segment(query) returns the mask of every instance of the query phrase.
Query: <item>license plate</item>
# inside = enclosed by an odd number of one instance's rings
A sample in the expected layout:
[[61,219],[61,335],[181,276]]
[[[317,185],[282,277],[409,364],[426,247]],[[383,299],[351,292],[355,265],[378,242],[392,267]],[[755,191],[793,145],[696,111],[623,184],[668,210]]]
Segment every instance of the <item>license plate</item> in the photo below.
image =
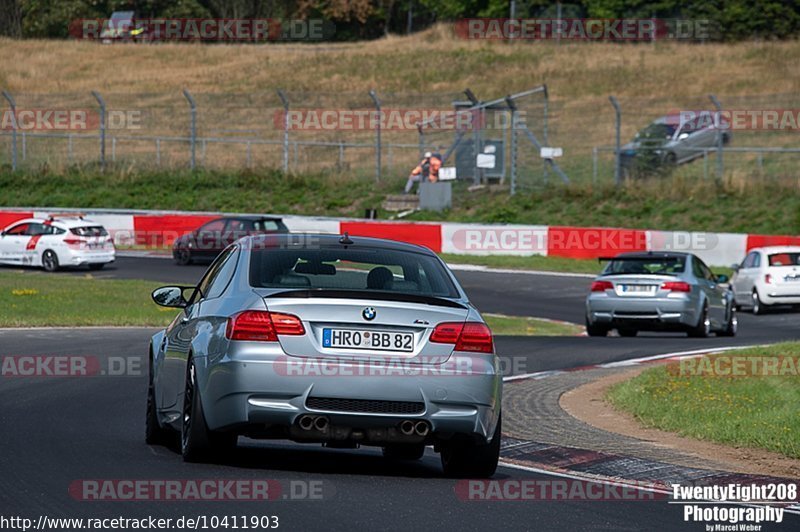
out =
[[655,292],[655,285],[622,285],[622,291],[626,293],[651,293]]
[[89,243],[88,244],[88,249],[96,250],[97,249],[102,249],[104,245],[103,243],[95,242],[91,242]]
[[361,349],[412,352],[414,347],[414,335],[410,333],[382,331],[373,331],[349,329],[343,329],[323,328],[322,347],[337,349]]

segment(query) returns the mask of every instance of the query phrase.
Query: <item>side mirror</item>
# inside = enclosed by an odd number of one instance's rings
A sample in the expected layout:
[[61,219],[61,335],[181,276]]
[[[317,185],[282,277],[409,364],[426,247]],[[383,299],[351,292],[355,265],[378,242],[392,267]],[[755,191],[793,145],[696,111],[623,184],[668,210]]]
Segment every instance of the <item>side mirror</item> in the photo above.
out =
[[689,137],[689,133],[684,133],[686,132],[679,134],[678,139],[679,140],[684,140]]
[[731,265],[731,269],[735,272],[738,272],[741,267],[741,265],[737,263]]
[[185,308],[187,305],[187,301],[183,295],[183,291],[188,288],[194,289],[194,287],[168,286],[165,286],[157,289],[152,292],[151,297],[155,303],[161,306],[173,308]]
[[716,276],[716,282],[722,284],[722,283],[726,283],[729,281],[729,277],[728,276],[724,274],[721,274]]

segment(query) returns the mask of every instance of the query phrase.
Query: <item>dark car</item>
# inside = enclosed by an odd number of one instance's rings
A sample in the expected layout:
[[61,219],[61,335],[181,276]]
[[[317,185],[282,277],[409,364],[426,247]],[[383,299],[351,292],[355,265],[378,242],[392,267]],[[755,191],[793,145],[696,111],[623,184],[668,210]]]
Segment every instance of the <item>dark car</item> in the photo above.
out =
[[289,233],[288,229],[281,218],[260,216],[237,216],[218,218],[210,221],[195,230],[176,239],[173,244],[173,257],[178,265],[188,265],[195,261],[211,261],[225,248],[240,238],[250,235],[280,233]]

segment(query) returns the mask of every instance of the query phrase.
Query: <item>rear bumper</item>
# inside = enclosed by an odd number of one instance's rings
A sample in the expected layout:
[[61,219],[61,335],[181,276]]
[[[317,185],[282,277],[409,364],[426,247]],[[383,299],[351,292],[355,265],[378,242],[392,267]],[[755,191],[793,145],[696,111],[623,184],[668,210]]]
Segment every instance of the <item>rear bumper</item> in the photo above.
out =
[[[444,365],[416,366],[366,362],[358,364],[330,359],[304,359],[276,353],[264,353],[264,348],[248,342],[231,342],[231,352],[219,361],[205,360],[205,366],[198,376],[206,421],[211,430],[233,430],[243,433],[286,429],[295,440],[299,418],[305,414],[328,417],[331,426],[379,435],[407,420],[428,421],[433,439],[467,435],[488,441],[493,434],[501,406],[502,378],[498,358],[493,355],[454,354]],[[309,406],[308,398],[379,401],[388,406],[377,411],[361,412],[349,407]],[[411,411],[400,407],[414,402],[420,407]],[[325,440],[320,434],[307,434],[309,439]],[[381,444],[378,440],[364,443]]]
[[695,325],[698,320],[698,312],[691,297],[677,298],[632,298],[610,297],[602,295],[598,297],[589,296],[586,303],[587,317],[591,324],[624,325],[634,326],[641,329],[678,329]]
[[779,305],[800,304],[800,287],[794,287],[794,286],[789,289],[774,289],[767,288],[765,292],[758,295],[763,303],[769,305]]
[[62,266],[79,266],[88,264],[109,263],[115,261],[115,250],[99,250],[95,251],[83,250],[68,250],[59,253],[59,260]]

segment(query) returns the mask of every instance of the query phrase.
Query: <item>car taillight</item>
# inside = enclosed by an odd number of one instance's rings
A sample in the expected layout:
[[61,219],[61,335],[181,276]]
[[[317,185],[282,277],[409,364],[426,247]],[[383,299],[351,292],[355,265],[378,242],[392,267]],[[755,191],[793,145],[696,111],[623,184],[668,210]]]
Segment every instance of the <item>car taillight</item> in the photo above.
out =
[[69,247],[75,249],[79,249],[82,247],[87,245],[87,241],[82,238],[69,236],[69,237],[64,238],[63,242]]
[[436,326],[430,338],[430,341],[436,343],[455,344],[458,340],[460,334],[463,328],[463,323],[459,322],[445,322]]
[[602,292],[606,290],[613,289],[613,284],[608,281],[594,281],[591,286],[591,292]]
[[665,282],[661,285],[661,289],[664,290],[676,292],[691,292],[691,285],[685,282],[674,281],[676,282]]
[[242,312],[228,319],[226,330],[226,337],[231,340],[277,342],[279,335],[305,335],[305,329],[298,317],[287,314],[251,310]]
[[300,319],[296,316],[288,314],[278,313],[270,313],[275,331],[279,335],[292,335],[299,336],[305,334],[305,329]]
[[764,280],[766,284],[770,284],[772,283],[772,279],[771,274],[765,274]]
[[436,326],[430,338],[431,342],[435,343],[454,344],[454,350],[459,351],[490,353],[494,353],[493,342],[493,338],[490,328],[483,323],[479,322],[468,322],[464,323],[456,322],[445,322]]

